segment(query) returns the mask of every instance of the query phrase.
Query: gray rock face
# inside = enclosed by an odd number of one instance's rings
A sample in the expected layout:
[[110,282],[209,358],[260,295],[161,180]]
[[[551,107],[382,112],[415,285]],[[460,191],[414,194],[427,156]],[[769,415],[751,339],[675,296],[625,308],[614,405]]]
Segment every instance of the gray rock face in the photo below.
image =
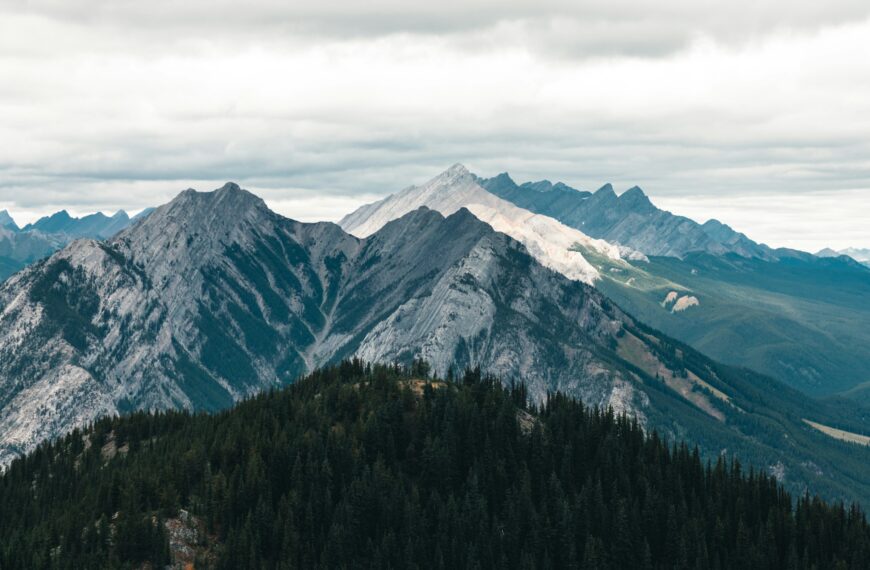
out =
[[422,208],[388,224],[365,241],[352,237],[333,224],[303,224],[277,216],[259,199],[231,184],[209,194],[187,191],[108,243],[82,239],[9,279],[0,289],[0,412],[0,460],[5,461],[40,442],[105,414],[138,409],[218,409],[265,388],[284,383],[317,366],[351,355],[379,361],[407,361],[421,355],[443,372],[450,366],[482,365],[489,371],[524,379],[539,399],[549,390],[562,389],[598,403],[642,410],[643,402],[623,386],[622,373],[597,355],[598,347],[611,343],[627,317],[609,305],[598,292],[539,266],[517,242],[481,223],[464,209],[449,217]]
[[518,185],[505,173],[493,178],[480,180],[480,184],[489,191],[525,209],[552,217],[591,236],[630,247],[647,255],[682,257],[687,253],[700,251],[715,254],[735,253],[745,257],[775,258],[778,254],[766,246],[757,243],[714,219],[702,225],[690,219],[661,210],[654,206],[640,188],[636,186],[618,196],[609,183],[593,193],[579,191],[560,183],[554,185],[547,181]]
[[[451,366],[480,366],[507,379],[525,379],[536,399],[542,399],[548,390],[563,390],[597,403],[607,403],[621,374],[599,357],[600,347],[612,342],[627,317],[607,303],[594,289],[567,279],[535,262],[518,242],[482,223],[464,208],[446,218],[431,210],[421,209],[391,223],[365,241],[352,278],[347,285],[349,292],[339,305],[341,313],[358,311],[355,307],[373,305],[368,317],[358,322],[365,334],[354,354],[375,361],[407,361],[421,355],[443,374]],[[400,275],[383,270],[387,267],[399,269]],[[626,405],[640,411],[637,401]],[[437,255],[419,255],[437,251]]]

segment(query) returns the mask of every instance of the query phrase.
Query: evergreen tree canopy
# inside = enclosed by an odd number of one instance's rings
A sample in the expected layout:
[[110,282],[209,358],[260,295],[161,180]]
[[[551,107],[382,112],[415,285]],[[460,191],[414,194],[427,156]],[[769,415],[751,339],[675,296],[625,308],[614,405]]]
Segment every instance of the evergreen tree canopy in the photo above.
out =
[[794,500],[773,478],[725,461],[705,465],[697,451],[645,433],[636,422],[553,393],[541,409],[528,406],[523,386],[509,388],[472,370],[452,383],[424,378],[429,368],[419,361],[410,369],[369,365],[355,361],[318,371],[287,388],[258,396],[220,414],[144,413],[101,420],[88,430],[75,432],[13,463],[0,480],[0,567],[4,569],[161,567],[184,555],[170,530],[185,522],[200,530],[189,547],[197,567],[294,569],[349,568],[695,569],[700,568],[862,569],[870,567],[870,531],[863,511],[805,496]]

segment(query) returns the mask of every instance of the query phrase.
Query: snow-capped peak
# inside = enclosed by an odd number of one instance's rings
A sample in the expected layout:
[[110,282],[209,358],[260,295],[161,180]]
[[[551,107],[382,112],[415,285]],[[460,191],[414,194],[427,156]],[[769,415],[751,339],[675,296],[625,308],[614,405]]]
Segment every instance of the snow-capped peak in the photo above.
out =
[[540,263],[570,278],[592,284],[599,276],[598,271],[576,250],[578,246],[595,251],[612,259],[620,259],[619,247],[601,240],[594,239],[549,217],[530,212],[492,194],[479,185],[478,179],[461,164],[457,164],[422,185],[409,187],[378,202],[364,206],[342,219],[338,224],[345,230],[359,237],[369,236],[390,221],[425,206],[448,216],[464,207],[482,221],[521,242]]

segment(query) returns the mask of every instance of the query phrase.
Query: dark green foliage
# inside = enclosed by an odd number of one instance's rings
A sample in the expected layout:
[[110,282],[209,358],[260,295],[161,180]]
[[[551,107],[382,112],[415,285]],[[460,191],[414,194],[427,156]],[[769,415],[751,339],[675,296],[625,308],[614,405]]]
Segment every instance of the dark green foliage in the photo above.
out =
[[190,358],[187,353],[180,344],[174,341],[174,347],[177,357],[175,364],[177,372],[177,380],[179,386],[191,400],[197,402],[201,409],[209,411],[214,411],[230,407],[234,402],[231,394],[224,388],[205,370]]
[[[867,568],[870,563],[870,530],[862,511],[802,496],[797,502],[768,475],[742,471],[737,461],[704,466],[700,454],[683,445],[673,447],[628,419],[589,409],[571,399],[554,394],[540,411],[527,406],[524,386],[508,388],[472,369],[456,383],[418,381],[430,371],[420,360],[407,369],[368,366],[355,361],[317,372],[287,389],[259,396],[219,415],[145,414],[102,420],[86,433],[77,432],[14,463],[0,481],[0,568],[116,568],[166,564],[169,551],[162,521],[186,509],[203,522],[208,537],[198,556],[220,568],[564,568],[569,569],[776,568]],[[109,459],[101,449],[108,443],[130,450]]]
[[46,318],[42,326],[49,327],[45,332],[47,336],[60,329],[64,338],[72,346],[81,350],[87,347],[89,335],[98,335],[101,330],[91,322],[99,310],[99,298],[89,283],[82,268],[75,268],[65,259],[56,259],[47,263],[44,271],[34,283],[30,292],[31,300],[41,304],[44,308]]

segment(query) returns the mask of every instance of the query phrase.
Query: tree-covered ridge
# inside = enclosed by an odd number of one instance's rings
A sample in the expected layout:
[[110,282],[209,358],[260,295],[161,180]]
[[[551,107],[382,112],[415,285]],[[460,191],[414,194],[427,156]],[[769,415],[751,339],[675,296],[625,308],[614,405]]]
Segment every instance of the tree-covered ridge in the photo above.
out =
[[198,567],[249,568],[857,568],[870,568],[870,528],[862,511],[806,497],[795,500],[768,475],[742,471],[738,463],[704,465],[698,452],[644,433],[633,420],[586,407],[562,395],[553,395],[540,410],[527,405],[524,387],[507,388],[473,370],[457,382],[423,381],[427,367],[419,364],[410,369],[365,365],[357,361],[322,370],[283,390],[264,394],[216,416],[175,412],[103,419],[83,434],[80,430],[13,463],[0,481],[0,569],[162,567],[171,557],[166,527],[191,518],[203,528],[194,547]]

